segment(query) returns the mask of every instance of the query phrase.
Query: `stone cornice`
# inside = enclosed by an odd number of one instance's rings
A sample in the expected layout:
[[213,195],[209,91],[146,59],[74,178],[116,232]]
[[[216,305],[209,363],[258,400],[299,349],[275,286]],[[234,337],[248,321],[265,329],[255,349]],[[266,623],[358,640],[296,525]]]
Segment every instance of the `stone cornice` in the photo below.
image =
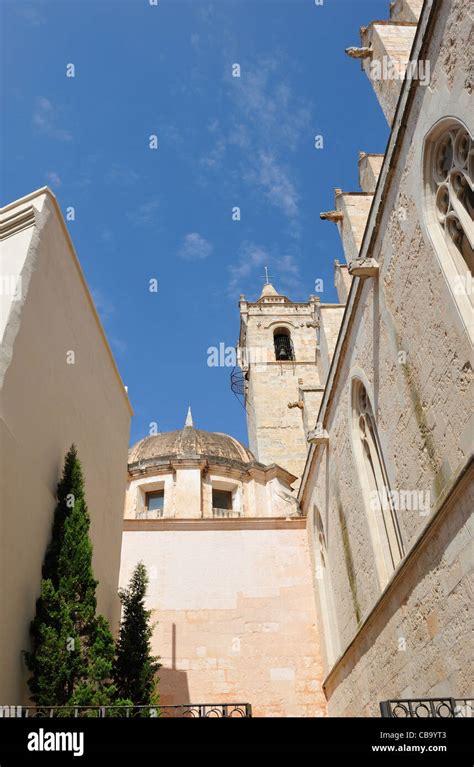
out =
[[307,303],[282,303],[278,304],[250,304],[248,307],[248,314],[252,316],[264,313],[267,314],[273,314],[277,315],[283,313],[289,313],[295,311],[299,311],[300,309],[309,313],[313,312],[313,304]]
[[20,207],[16,204],[13,208],[10,205],[0,209],[0,240],[3,240],[23,230],[34,226],[36,222],[36,208],[31,204],[24,207]]
[[208,473],[225,474],[244,480],[248,478],[268,481],[272,479],[277,478],[290,486],[298,478],[277,464],[264,465],[256,461],[246,463],[224,458],[220,459],[212,456],[174,456],[163,456],[158,459],[149,459],[129,465],[128,470],[128,477],[130,481],[140,478],[148,478],[160,475],[172,473],[178,469],[206,469]]
[[315,360],[303,360],[297,359],[295,360],[273,360],[265,361],[264,363],[252,362],[248,363],[248,368],[253,368],[251,367],[260,368],[274,366],[281,366],[291,368],[296,365],[299,367],[307,365],[312,366],[318,365]]
[[260,530],[283,529],[305,529],[306,519],[302,517],[244,517],[183,519],[169,517],[160,519],[124,519],[123,532],[174,531],[232,530]]
[[377,20],[371,21],[368,25],[360,27],[360,32],[364,32],[369,29],[375,26],[385,26],[416,27],[418,26],[418,23],[409,21],[402,21],[391,19],[386,19],[382,20]]

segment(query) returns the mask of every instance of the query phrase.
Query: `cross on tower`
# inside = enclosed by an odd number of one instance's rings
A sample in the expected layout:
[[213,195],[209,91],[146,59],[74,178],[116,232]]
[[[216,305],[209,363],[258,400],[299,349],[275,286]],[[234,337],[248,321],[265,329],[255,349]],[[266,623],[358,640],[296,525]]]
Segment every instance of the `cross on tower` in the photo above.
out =
[[269,284],[269,281],[268,270],[267,266],[264,267],[265,271],[265,284]]

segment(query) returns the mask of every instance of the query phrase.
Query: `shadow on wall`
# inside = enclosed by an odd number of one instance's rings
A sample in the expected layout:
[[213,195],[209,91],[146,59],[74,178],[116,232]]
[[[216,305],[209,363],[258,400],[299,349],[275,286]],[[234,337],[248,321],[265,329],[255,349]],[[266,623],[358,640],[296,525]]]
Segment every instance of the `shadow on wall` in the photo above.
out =
[[[171,668],[161,667],[158,672],[159,678],[159,692],[161,705],[181,705],[190,703],[189,690],[187,677],[187,673],[176,669],[176,624],[171,623],[171,638],[172,664]],[[179,716],[178,711],[175,715]]]
[[160,681],[159,686],[160,703],[164,706],[169,705],[174,705],[189,704],[190,702],[187,674],[185,671],[180,671],[173,668],[169,668],[161,667],[158,672]]

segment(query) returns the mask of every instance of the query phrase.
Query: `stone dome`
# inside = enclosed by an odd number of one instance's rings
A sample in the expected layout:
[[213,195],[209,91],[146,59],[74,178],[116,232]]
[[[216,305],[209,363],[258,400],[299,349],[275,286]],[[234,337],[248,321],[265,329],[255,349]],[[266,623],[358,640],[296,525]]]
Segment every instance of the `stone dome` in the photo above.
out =
[[136,443],[129,451],[128,461],[129,465],[145,461],[150,463],[162,460],[176,458],[211,458],[216,459],[220,462],[233,462],[244,463],[255,462],[255,458],[249,449],[236,439],[229,435],[222,433],[204,431],[194,427],[189,413],[187,421],[183,429],[149,436]]

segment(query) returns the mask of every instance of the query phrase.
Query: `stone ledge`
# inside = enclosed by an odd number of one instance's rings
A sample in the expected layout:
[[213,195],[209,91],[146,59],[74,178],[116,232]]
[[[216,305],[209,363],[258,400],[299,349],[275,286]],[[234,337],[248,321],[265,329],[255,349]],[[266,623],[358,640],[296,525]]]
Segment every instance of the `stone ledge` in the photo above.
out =
[[271,517],[267,518],[245,517],[236,517],[234,518],[223,518],[179,519],[175,518],[153,519],[124,519],[123,532],[136,531],[161,531],[180,530],[185,531],[208,530],[238,530],[301,529],[306,529],[306,517]]

